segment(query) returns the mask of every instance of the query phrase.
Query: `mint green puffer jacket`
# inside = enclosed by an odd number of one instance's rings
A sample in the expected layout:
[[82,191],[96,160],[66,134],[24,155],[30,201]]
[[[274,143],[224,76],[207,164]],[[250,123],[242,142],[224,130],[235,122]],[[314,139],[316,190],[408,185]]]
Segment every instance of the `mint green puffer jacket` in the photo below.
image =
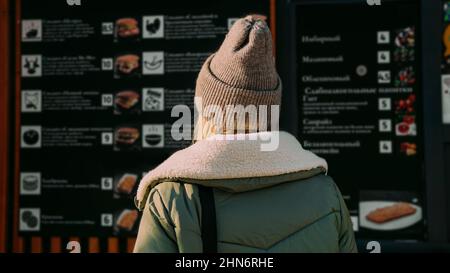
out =
[[137,197],[137,205],[143,212],[134,252],[153,252],[190,253],[203,251],[201,234],[202,216],[197,184],[214,188],[217,224],[218,252],[270,252],[357,252],[352,226],[347,208],[337,187],[331,178],[325,174],[327,166],[324,160],[307,151],[303,150],[295,138],[287,133],[280,132],[279,145],[276,150],[268,152],[260,151],[258,141],[250,140],[214,140],[209,142],[201,141],[175,154],[165,162],[146,176],[141,182]]

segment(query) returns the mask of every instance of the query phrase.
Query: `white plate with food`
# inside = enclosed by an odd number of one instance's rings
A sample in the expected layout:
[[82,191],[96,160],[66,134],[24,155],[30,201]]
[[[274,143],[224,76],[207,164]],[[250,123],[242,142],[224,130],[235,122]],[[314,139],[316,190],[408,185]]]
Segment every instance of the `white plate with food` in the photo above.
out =
[[376,230],[396,230],[408,227],[414,225],[422,219],[422,208],[414,204],[404,202],[386,201],[365,201],[359,203],[359,214],[360,226],[366,228]]

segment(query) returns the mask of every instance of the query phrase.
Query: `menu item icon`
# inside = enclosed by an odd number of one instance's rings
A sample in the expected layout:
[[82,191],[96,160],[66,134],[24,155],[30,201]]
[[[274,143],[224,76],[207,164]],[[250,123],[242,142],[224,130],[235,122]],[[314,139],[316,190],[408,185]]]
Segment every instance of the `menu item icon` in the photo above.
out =
[[22,70],[21,68],[22,73],[22,77],[41,77],[42,75],[42,56],[40,55],[22,55]]
[[118,231],[124,231],[131,232],[136,223],[138,218],[138,214],[137,210],[124,209],[119,215],[116,221],[115,226],[115,230]]
[[446,125],[450,123],[450,75],[442,75],[442,91],[443,117],[443,121]]
[[137,92],[130,90],[124,90],[126,91],[121,91],[117,93],[116,93],[114,101],[114,113],[119,115],[122,114],[128,114],[135,113],[139,112],[138,101],[139,103],[140,96]]
[[115,149],[118,150],[127,150],[136,148],[135,144],[139,138],[140,137],[140,133],[138,129],[133,127],[121,127],[115,130]]
[[395,39],[395,45],[398,47],[402,47],[413,48],[415,45],[415,28],[413,27],[407,27],[398,31]]
[[356,70],[356,74],[361,77],[362,77],[366,75],[368,71],[367,66],[363,65],[358,65],[360,66],[357,66]]
[[415,57],[415,49],[414,51],[415,43],[415,31],[414,27],[409,27],[402,29],[398,30],[396,35],[395,42],[396,48],[394,51],[394,62],[403,62],[414,61]]
[[119,78],[124,77],[128,77],[137,75],[140,60],[139,56],[132,54],[126,54],[124,55],[118,56],[115,61],[115,76]]
[[40,229],[40,209],[38,208],[21,208],[19,211],[19,230],[22,231],[39,231]]
[[105,35],[112,35],[114,31],[113,23],[111,22],[103,22],[102,25],[102,34]]
[[42,20],[22,20],[22,41],[25,42],[37,42],[42,41]]
[[413,156],[417,154],[417,147],[416,143],[406,142],[402,142],[400,145],[400,152],[408,156]]
[[415,113],[415,106],[416,96],[415,94],[411,94],[406,98],[399,99],[395,101],[395,106],[396,106],[395,110],[398,115],[406,114],[411,115]]
[[21,129],[21,147],[24,148],[40,148],[41,146],[41,126],[22,126]]
[[143,125],[143,137],[142,141],[144,149],[145,148],[159,148],[164,146],[164,125]]
[[162,15],[158,15],[154,16],[144,16],[143,19],[143,27],[144,29],[143,34],[143,38],[164,38],[164,16]]
[[408,66],[408,67],[401,69],[398,73],[398,75],[395,81],[395,86],[410,86],[414,84],[415,84],[416,80],[414,70],[412,66]]
[[396,135],[399,136],[415,136],[417,133],[416,123],[412,123],[404,122],[404,121],[397,124],[396,125]]
[[396,127],[396,136],[415,136],[417,133],[416,119],[415,112],[415,102],[416,98],[415,94],[411,94],[406,98],[399,99],[395,101]]
[[117,20],[115,26],[116,26],[115,35],[116,33],[116,38],[132,38],[137,37],[140,35],[140,31],[139,27],[138,22],[135,18],[122,18]]
[[378,53],[378,57],[377,59],[379,64],[386,64],[390,63],[390,52],[388,51],[379,51]]
[[22,94],[21,99],[21,111],[25,113],[41,112],[42,110],[42,92],[39,90],[23,90],[21,94]]
[[127,195],[131,194],[137,182],[137,175],[128,173],[125,173],[120,179],[117,184],[115,188],[115,191],[118,193],[123,194],[127,194]]
[[39,173],[23,172],[20,175],[20,194],[23,195],[40,195],[41,193],[41,174]]
[[144,52],[143,55],[143,72],[141,72],[145,75],[160,75],[164,74],[164,52],[160,51],[156,51],[158,52]]
[[164,89],[162,88],[144,88],[142,92],[143,92],[143,111],[163,111],[164,109]]
[[381,84],[387,84],[391,83],[391,72],[389,71],[378,71],[378,83]]
[[390,32],[388,31],[378,31],[377,34],[377,43],[380,44],[389,44],[390,42]]

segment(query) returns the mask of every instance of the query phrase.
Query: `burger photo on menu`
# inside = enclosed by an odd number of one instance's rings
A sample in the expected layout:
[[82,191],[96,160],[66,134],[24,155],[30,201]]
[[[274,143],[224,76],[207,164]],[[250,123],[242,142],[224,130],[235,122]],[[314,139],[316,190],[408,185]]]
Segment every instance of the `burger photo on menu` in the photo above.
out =
[[115,218],[116,220],[114,226],[114,232],[117,234],[136,234],[137,232],[137,224],[139,216],[139,214],[137,210],[133,209],[125,209],[117,213]]
[[123,78],[139,76],[140,58],[138,55],[134,54],[124,54],[120,55],[118,55],[115,59],[114,74],[116,78]]
[[394,192],[385,192],[367,191],[361,194],[359,206],[359,218],[360,226],[367,229],[383,231],[398,230],[410,227],[422,220],[422,208],[419,206],[417,197],[410,193]]
[[140,96],[140,94],[135,91],[131,90],[123,90],[115,94],[114,103],[114,114],[118,115],[131,114],[139,114],[141,110],[139,106]]
[[127,150],[139,150],[139,143],[138,139],[140,138],[140,131],[136,127],[128,126],[122,126],[124,127],[119,127],[115,130],[114,137],[114,150],[118,151]]
[[141,31],[140,30],[138,20],[134,19],[136,18],[121,18],[115,21],[115,37],[116,41],[119,40],[137,40],[140,36]]

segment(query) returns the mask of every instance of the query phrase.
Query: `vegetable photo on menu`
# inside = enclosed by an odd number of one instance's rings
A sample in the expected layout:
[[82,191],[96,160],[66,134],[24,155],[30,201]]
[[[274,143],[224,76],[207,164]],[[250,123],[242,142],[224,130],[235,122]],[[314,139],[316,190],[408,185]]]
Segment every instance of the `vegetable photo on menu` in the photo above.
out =
[[410,94],[409,96],[401,98],[395,101],[395,110],[396,120],[395,131],[397,136],[416,136],[417,134],[416,115],[416,111],[415,106],[416,98],[415,94]]

